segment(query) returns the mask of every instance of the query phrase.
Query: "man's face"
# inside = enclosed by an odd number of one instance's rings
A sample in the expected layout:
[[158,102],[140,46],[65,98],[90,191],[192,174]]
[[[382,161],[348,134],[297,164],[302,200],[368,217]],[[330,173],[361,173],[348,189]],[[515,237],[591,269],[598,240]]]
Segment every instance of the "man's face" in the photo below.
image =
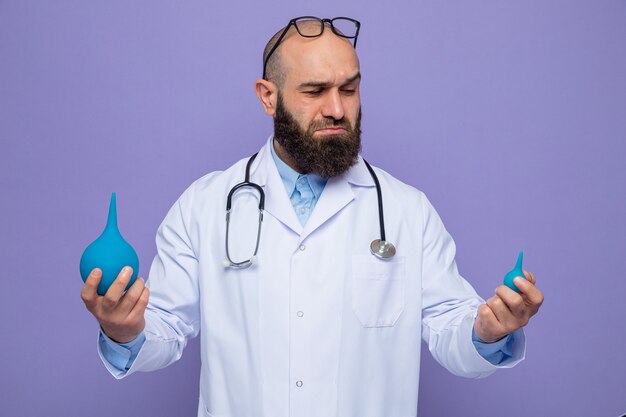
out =
[[[285,106],[281,95],[279,93],[274,122],[274,138],[293,161],[298,172],[305,173],[314,173],[324,178],[331,178],[341,175],[356,163],[360,149],[360,127],[361,115],[360,108],[353,125],[345,119],[340,120],[326,119],[319,121],[312,121],[305,127],[297,120]],[[321,131],[330,131],[331,133],[320,134]]]
[[304,38],[296,34],[290,37],[281,44],[281,57],[285,72],[285,77],[279,92],[274,119],[276,140],[289,155],[300,172],[305,173],[312,172],[327,178],[340,175],[356,163],[360,147],[360,80],[359,63],[352,45],[344,39],[337,37],[327,28],[323,36],[316,38]]

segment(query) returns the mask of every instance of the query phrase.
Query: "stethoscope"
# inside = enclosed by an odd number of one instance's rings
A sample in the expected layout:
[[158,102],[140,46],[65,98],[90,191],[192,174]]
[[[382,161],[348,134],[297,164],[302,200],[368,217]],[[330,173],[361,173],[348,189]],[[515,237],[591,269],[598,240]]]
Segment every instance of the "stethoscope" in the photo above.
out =
[[[244,181],[234,186],[228,193],[226,207],[226,235],[225,239],[226,253],[227,258],[224,262],[224,267],[242,268],[246,268],[257,262],[257,255],[259,247],[265,199],[265,194],[261,186],[250,181],[250,168],[258,153],[249,158],[246,167]],[[229,252],[229,232],[230,218],[232,203],[232,198],[235,192],[245,187],[249,187],[258,191],[260,197],[258,206],[259,212],[259,218],[255,249],[253,254],[250,259],[238,262],[233,261]],[[379,218],[380,233],[381,237],[372,241],[370,245],[370,250],[373,255],[383,260],[387,260],[393,257],[396,253],[396,247],[390,242],[386,241],[384,223],[383,207],[381,187],[378,179],[374,171],[367,161],[363,160],[375,184],[377,193]]]

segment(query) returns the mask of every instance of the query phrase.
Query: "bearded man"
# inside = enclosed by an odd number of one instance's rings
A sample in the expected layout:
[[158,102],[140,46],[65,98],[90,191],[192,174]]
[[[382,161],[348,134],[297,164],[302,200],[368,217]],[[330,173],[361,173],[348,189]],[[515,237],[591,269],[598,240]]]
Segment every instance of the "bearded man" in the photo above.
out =
[[423,338],[435,359],[454,374],[472,378],[484,377],[499,369],[513,366],[524,358],[525,343],[522,329],[544,301],[531,272],[514,281],[519,293],[503,285],[485,303],[456,270],[454,243],[436,212],[422,192],[367,164],[360,156],[360,68],[355,49],[360,23],[350,18],[321,19],[308,17],[294,19],[271,38],[264,52],[263,78],[255,82],[255,91],[266,113],[274,118],[274,133],[257,155],[244,159],[222,172],[213,172],[192,183],[170,210],[157,233],[157,253],[150,272],[149,289],[140,278],[125,292],[132,271],[125,267],[104,297],[95,292],[102,273],[95,268],[82,289],[82,299],[100,323],[99,351],[105,365],[116,378],[164,367],[179,359],[188,340],[200,333],[202,362],[198,416],[223,417],[263,416],[268,417],[416,417],[421,343]]

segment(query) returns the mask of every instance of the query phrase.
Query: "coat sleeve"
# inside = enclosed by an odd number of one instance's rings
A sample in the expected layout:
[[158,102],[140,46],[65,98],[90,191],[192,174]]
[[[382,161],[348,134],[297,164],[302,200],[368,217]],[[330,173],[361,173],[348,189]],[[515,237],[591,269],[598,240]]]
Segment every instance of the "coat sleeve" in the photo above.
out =
[[131,367],[125,372],[112,366],[100,355],[106,366],[113,376],[119,379],[138,371],[150,371],[162,368],[178,360],[181,356],[188,339],[195,337],[199,333],[200,321],[198,277],[198,259],[192,246],[188,231],[191,210],[194,198],[194,184],[183,193],[169,211],[158,230],[156,238],[157,254],[153,260],[147,285],[150,289],[150,299],[145,314],[146,325],[144,330],[145,341]]
[[471,378],[481,378],[489,375],[500,367],[511,367],[525,358],[525,338],[522,328],[512,334],[512,357],[497,365],[491,364],[478,353],[472,341],[472,331],[478,306],[484,302],[470,285],[458,272],[455,260],[456,247],[454,241],[445,228],[438,214],[424,195],[422,199],[423,225],[422,292],[423,301],[422,336],[435,360],[455,375]]

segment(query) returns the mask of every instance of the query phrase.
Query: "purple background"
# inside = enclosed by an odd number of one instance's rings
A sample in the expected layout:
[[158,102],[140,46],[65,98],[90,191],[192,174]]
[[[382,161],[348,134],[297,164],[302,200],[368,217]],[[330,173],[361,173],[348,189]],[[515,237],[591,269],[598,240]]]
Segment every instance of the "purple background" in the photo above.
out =
[[271,119],[265,116],[251,88],[261,71],[260,53],[267,39],[293,16],[353,16],[363,23],[358,49],[362,66],[364,154],[370,161],[427,193],[457,242],[459,268],[483,297],[488,297],[514,263],[519,250],[525,250],[525,267],[535,272],[547,301],[527,329],[527,360],[515,368],[478,381],[453,377],[425,354],[422,363],[419,414],[423,417],[460,415],[501,416],[618,416],[626,411],[625,253],[626,127],[626,1],[399,1],[391,2],[335,1],[299,2],[50,1],[0,0],[0,160],[2,289],[0,293],[1,416],[193,416],[198,399],[199,341],[192,341],[182,360],[164,370],[115,382],[96,355],[97,324],[80,301],[79,256],[104,226],[110,191],[117,191],[121,231],[139,252],[142,275],[146,275],[155,252],[154,233],[169,207],[191,182],[208,171],[222,169],[259,148],[271,132]]

